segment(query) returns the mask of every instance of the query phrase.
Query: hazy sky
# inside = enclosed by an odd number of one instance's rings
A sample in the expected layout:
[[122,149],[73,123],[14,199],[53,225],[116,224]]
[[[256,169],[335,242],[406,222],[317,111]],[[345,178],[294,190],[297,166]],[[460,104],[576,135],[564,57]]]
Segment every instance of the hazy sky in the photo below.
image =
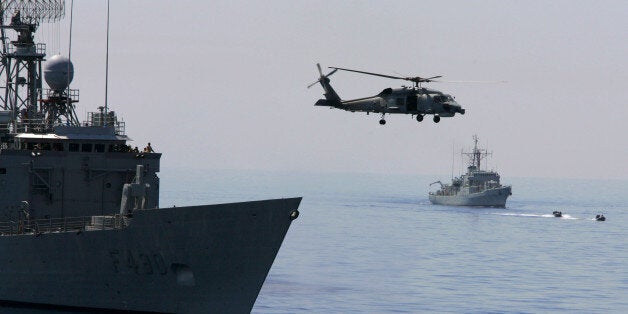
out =
[[[127,134],[141,147],[149,141],[163,154],[162,167],[186,166],[199,168],[367,172],[449,175],[452,163],[452,146],[456,151],[456,173],[460,167],[459,149],[471,146],[473,133],[494,153],[488,164],[504,176],[607,178],[628,178],[628,87],[628,1],[210,1],[111,1],[110,83],[110,107],[125,118]],[[450,80],[506,80],[506,84],[470,84],[436,83],[429,86],[452,94],[467,111],[466,115],[443,119],[438,125],[427,119],[420,124],[407,115],[389,115],[385,127],[378,124],[379,116],[312,106],[322,95],[322,87],[305,88],[317,78],[316,62],[326,66],[339,66],[389,74],[430,76],[441,75]],[[104,103],[106,1],[75,1],[72,56],[76,74],[72,87],[80,89],[79,118]],[[399,87],[403,82],[340,72],[331,77],[332,84],[343,99],[374,95],[387,87]],[[62,25],[61,52],[66,55],[69,9]]]

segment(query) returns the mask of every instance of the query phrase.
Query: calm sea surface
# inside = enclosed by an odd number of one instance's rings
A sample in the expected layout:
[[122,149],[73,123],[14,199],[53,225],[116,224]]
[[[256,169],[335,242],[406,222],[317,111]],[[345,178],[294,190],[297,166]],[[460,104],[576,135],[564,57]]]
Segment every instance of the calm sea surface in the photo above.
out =
[[[253,313],[289,313],[302,312],[329,313],[368,312],[447,313],[628,313],[628,181],[511,178],[503,177],[503,183],[513,185],[513,196],[508,200],[506,209],[435,206],[428,202],[429,183],[438,180],[448,181],[448,177],[372,174],[330,174],[224,171],[174,171],[162,173],[161,205],[186,205],[283,197],[303,196],[300,218],[294,221],[253,309]],[[600,212],[608,218],[606,222],[598,222],[593,219]],[[554,218],[551,214],[555,209],[564,212],[564,218]]]
[[[237,171],[200,171],[170,169],[161,173],[161,206],[192,205],[299,196],[304,197],[299,209],[302,214],[293,223],[253,309],[254,313],[547,313],[628,313],[628,181],[509,178],[505,175],[502,182],[513,186],[513,195],[508,201],[506,209],[435,206],[428,202],[429,183],[438,180],[448,181],[448,177],[372,174],[326,174]],[[44,313],[40,311],[0,309],[2,313]],[[601,212],[608,218],[606,222],[596,222],[593,218]],[[555,210],[563,211],[564,218],[555,218],[550,214]]]

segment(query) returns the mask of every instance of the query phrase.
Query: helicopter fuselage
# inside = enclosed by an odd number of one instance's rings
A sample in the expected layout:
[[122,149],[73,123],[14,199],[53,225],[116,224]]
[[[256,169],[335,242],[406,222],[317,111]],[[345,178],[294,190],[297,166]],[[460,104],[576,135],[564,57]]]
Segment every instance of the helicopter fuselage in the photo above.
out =
[[419,88],[403,87],[398,89],[387,88],[377,95],[369,97],[349,100],[333,101],[320,99],[316,104],[318,106],[328,106],[353,112],[382,113],[386,114],[397,113],[418,115],[433,114],[442,117],[452,117],[457,113],[464,114],[465,110],[449,95],[436,90],[425,88]]
[[[320,76],[318,80],[308,86],[308,88],[319,82],[323,88],[325,99],[319,99],[314,106],[327,106],[331,108],[337,108],[352,112],[381,113],[382,116],[379,122],[383,126],[386,122],[384,118],[386,114],[398,113],[416,115],[416,120],[420,122],[424,120],[424,115],[433,115],[433,122],[438,123],[442,117],[452,117],[457,113],[464,114],[465,110],[457,103],[451,95],[436,90],[420,87],[421,83],[435,82],[433,80],[442,76],[435,76],[426,78],[420,77],[399,77],[342,68],[330,67],[335,69],[326,75],[323,74],[320,64],[317,64]],[[411,81],[415,83],[414,87],[403,86],[402,88],[387,88],[375,96],[348,100],[342,100],[331,85],[329,77],[339,70],[346,71],[395,79],[401,79]]]

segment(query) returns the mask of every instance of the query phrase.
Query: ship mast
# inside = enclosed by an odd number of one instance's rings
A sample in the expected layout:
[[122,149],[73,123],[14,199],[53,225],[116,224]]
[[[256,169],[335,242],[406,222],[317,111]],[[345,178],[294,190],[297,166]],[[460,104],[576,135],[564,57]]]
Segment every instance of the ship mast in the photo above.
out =
[[472,151],[473,152],[461,153],[469,158],[469,163],[468,170],[481,170],[481,160],[486,158],[487,156],[492,155],[492,152],[488,152],[486,149],[482,149],[478,148],[478,143],[479,139],[477,135],[473,136],[474,143],[474,147]]
[[[56,124],[64,123],[71,125],[78,125],[78,120],[74,112],[74,102],[78,101],[78,92],[55,89],[46,90],[44,96],[44,90],[42,86],[42,64],[46,56],[46,45],[42,43],[36,43],[34,34],[41,23],[50,23],[58,21],[65,15],[65,2],[61,0],[38,1],[28,0],[21,1],[0,1],[0,25],[2,46],[0,68],[0,133],[34,132],[47,132]],[[7,35],[7,30],[14,30],[17,34],[13,40]],[[65,74],[71,76],[71,72]]]

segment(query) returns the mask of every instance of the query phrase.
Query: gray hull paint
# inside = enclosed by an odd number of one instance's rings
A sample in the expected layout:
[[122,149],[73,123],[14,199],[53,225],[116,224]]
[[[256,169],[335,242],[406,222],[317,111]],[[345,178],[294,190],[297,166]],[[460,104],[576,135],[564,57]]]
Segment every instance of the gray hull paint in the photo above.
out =
[[438,195],[430,194],[429,199],[432,204],[458,206],[474,206],[497,207],[505,207],[506,201],[510,193],[510,187],[502,187],[502,188],[487,190],[480,193],[451,195]]
[[45,233],[38,236],[30,234],[0,237],[0,299],[7,301],[106,309],[186,313],[216,312],[249,313],[292,221],[290,214],[298,208],[301,198],[292,198],[227,204],[169,208],[136,211],[128,227],[124,229],[75,232]]

